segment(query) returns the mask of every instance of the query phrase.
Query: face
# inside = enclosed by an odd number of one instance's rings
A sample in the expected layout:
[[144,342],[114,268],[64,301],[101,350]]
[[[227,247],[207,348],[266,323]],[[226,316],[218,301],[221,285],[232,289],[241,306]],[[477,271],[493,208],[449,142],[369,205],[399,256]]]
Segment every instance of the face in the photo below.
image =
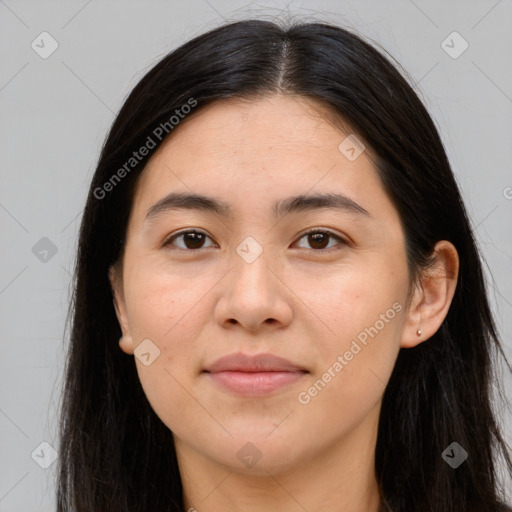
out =
[[[385,192],[366,150],[361,153],[347,137],[350,133],[327,121],[320,105],[308,100],[277,95],[248,102],[231,100],[214,103],[184,122],[150,159],[138,182],[129,224],[122,264],[111,277],[116,294],[118,316],[123,332],[121,349],[134,356],[142,386],[156,414],[174,433],[179,457],[187,453],[244,472],[278,471],[314,460],[318,455],[375,432],[382,394],[406,335],[408,278],[404,237],[398,214]],[[287,365],[269,359],[228,362],[227,366],[213,364],[224,355],[268,355],[287,359]],[[210,202],[164,201],[169,194],[201,194],[225,207],[215,210]],[[325,203],[325,194],[342,196],[337,202]],[[293,203],[289,197],[304,196]]]

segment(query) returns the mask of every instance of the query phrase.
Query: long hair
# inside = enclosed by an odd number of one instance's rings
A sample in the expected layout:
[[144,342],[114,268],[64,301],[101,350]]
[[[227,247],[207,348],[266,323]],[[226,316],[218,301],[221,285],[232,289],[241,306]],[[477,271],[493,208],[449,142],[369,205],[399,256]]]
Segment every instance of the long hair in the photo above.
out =
[[[57,499],[59,512],[175,512],[183,510],[181,479],[171,432],[156,415],[143,392],[133,360],[122,353],[117,343],[121,333],[115,312],[107,269],[122,257],[126,230],[137,180],[149,158],[172,131],[177,119],[185,123],[205,105],[227,98],[254,98],[277,93],[298,95],[322,102],[334,116],[347,123],[375,156],[374,162],[383,186],[400,215],[405,238],[411,281],[428,265],[436,241],[449,240],[461,256],[458,283],[449,312],[436,334],[414,348],[401,349],[383,397],[375,456],[375,470],[385,512],[499,511],[502,498],[497,460],[503,460],[506,471],[512,475],[512,463],[493,410],[493,354],[504,356],[488,301],[481,260],[463,203],[436,127],[416,93],[389,58],[349,30],[323,23],[291,23],[286,28],[269,21],[249,20],[227,24],[196,37],[165,56],[138,83],[124,103],[107,136],[91,185],[81,223],[70,310],[71,328],[61,409]],[[443,460],[442,453],[455,441],[468,452],[468,459],[455,470]],[[133,153],[143,146],[152,146],[145,157],[134,160]]]

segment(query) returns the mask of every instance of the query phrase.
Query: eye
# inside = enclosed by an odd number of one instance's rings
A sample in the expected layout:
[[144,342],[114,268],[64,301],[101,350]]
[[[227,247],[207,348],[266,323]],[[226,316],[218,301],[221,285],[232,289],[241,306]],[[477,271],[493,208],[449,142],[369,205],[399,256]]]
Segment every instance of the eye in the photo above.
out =
[[[347,242],[339,236],[330,231],[314,228],[303,234],[300,240],[307,237],[308,243],[312,244],[312,249],[317,251],[326,249],[326,244],[329,238],[334,238],[341,242],[335,245],[347,245]],[[331,246],[329,249],[333,248]]]
[[190,249],[200,249],[204,248],[204,242],[206,238],[210,238],[204,233],[194,230],[187,230],[176,234],[171,237],[164,242],[163,246],[175,245],[171,243],[176,239],[183,238],[185,246],[177,246],[181,249],[185,250]]

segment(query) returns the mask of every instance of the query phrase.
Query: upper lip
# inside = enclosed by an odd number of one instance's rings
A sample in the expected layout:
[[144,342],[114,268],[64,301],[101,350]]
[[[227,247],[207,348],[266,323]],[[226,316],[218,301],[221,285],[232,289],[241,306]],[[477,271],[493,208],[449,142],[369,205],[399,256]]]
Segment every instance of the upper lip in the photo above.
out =
[[204,369],[210,373],[216,373],[226,371],[255,372],[272,372],[297,371],[308,372],[305,368],[288,360],[272,354],[266,353],[254,355],[248,355],[241,353],[235,353],[221,357]]

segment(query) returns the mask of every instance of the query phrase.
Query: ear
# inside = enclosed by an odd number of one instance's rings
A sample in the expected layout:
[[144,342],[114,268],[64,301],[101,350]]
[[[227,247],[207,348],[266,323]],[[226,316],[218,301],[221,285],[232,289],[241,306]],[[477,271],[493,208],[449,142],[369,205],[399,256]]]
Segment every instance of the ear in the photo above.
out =
[[109,278],[111,285],[115,309],[117,318],[122,331],[122,336],[119,341],[120,348],[127,354],[132,355],[134,352],[133,339],[130,331],[122,283],[122,279],[114,265],[109,268]]
[[[419,283],[415,288],[402,333],[401,348],[411,348],[433,336],[440,327],[448,312],[456,289],[459,267],[459,258],[456,248],[449,242],[444,240],[438,242],[434,248],[434,255],[435,259],[433,265],[424,270]],[[417,334],[419,329],[422,334]]]

